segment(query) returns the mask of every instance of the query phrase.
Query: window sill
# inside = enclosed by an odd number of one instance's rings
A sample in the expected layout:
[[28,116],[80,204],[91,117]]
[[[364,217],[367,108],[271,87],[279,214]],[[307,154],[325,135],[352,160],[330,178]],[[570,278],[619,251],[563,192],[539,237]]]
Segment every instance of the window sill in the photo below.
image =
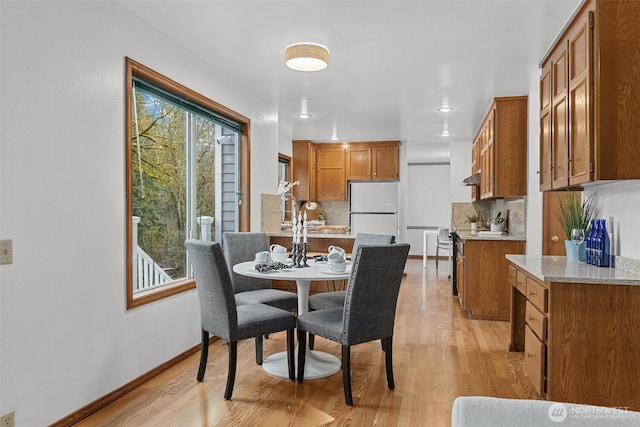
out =
[[162,286],[133,294],[127,296],[127,309],[131,309],[174,295],[193,289],[196,287],[194,278],[185,278]]

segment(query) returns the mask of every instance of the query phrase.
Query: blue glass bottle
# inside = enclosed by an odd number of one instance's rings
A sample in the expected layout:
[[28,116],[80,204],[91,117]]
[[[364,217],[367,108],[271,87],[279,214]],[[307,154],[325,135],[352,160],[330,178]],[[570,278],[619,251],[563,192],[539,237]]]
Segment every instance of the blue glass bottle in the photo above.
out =
[[600,262],[597,266],[605,267],[609,267],[610,253],[610,241],[606,227],[606,220],[603,219],[601,225],[601,231],[602,235],[601,242],[601,251]]
[[601,243],[602,239],[601,230],[601,220],[597,219],[596,222],[596,231],[593,240],[593,247],[592,260],[591,264],[598,266],[600,262],[601,248]]
[[591,219],[588,234],[586,240],[586,262],[590,264],[592,263],[593,253],[594,236],[596,231],[595,219]]

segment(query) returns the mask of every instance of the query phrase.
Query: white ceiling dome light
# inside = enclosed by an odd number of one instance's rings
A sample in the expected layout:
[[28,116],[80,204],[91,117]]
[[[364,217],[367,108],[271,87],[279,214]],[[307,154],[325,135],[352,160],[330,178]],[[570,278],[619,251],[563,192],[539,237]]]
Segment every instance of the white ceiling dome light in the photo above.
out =
[[328,65],[329,51],[325,46],[319,44],[309,43],[296,43],[286,47],[285,54],[285,59],[287,67],[294,70],[308,72],[324,70]]

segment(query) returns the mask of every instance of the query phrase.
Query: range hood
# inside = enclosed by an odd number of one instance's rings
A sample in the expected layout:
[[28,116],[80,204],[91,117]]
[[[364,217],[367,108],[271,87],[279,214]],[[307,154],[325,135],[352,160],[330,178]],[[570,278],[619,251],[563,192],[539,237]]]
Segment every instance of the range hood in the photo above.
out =
[[478,171],[463,180],[463,185],[470,186],[480,186],[481,180],[481,175]]

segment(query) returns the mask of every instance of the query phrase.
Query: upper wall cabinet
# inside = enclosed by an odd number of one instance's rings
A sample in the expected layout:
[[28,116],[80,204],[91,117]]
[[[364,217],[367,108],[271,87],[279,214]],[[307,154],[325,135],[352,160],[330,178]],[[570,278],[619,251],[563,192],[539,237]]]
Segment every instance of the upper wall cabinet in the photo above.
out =
[[297,140],[293,142],[292,155],[292,179],[301,183],[293,188],[293,194],[299,200],[336,201],[347,200],[347,181],[352,180],[399,180],[399,141],[366,142],[350,143],[346,144],[324,143],[317,144],[306,140]]
[[292,142],[292,181],[297,181],[300,183],[292,188],[292,194],[299,200],[317,200],[316,185],[316,158],[317,152],[315,144],[307,140],[296,140]]
[[527,96],[519,96],[515,97],[503,97],[495,98],[489,107],[474,139],[472,154],[472,173],[481,172],[481,186],[473,192],[473,198],[488,199],[523,196],[527,194],[526,186],[527,182]]
[[342,145],[332,144],[319,144],[317,151],[316,170],[317,200],[322,201],[336,201],[347,200],[345,163],[346,153],[347,150]]
[[373,143],[352,143],[348,145],[347,152],[347,180],[395,180],[399,179],[399,142],[375,142]]
[[540,191],[578,187],[591,182],[607,180],[640,179],[640,119],[640,75],[638,59],[640,55],[640,1],[609,1],[591,0],[586,2],[570,21],[542,63],[540,87]]

